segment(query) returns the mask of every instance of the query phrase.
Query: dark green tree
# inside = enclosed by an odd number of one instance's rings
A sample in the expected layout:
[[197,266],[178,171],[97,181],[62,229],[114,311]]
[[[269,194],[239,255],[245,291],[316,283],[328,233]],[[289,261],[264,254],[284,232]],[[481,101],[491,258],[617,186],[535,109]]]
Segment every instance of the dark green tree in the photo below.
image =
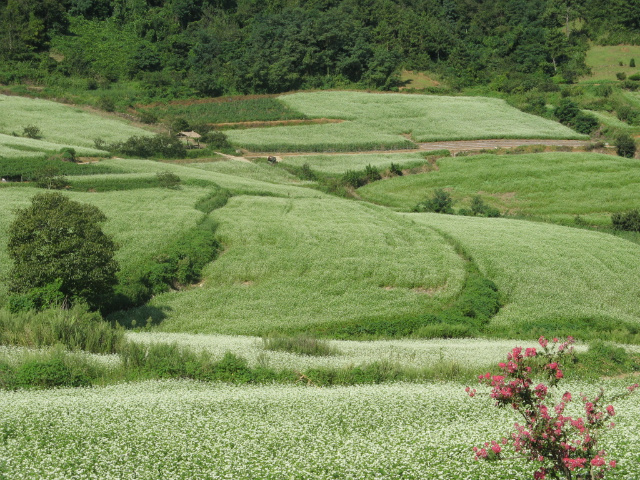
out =
[[107,219],[97,207],[73,201],[59,193],[43,193],[33,197],[30,206],[17,210],[15,219],[9,229],[8,253],[13,262],[9,278],[9,291],[14,294],[28,295],[31,291],[54,285],[68,302],[84,301],[92,308],[97,309],[109,299],[117,282],[116,273],[119,268],[114,256],[117,246],[111,238],[102,231],[100,224]]
[[626,134],[621,134],[616,140],[616,144],[617,154],[622,157],[633,158],[636,152],[637,148],[634,139],[630,135]]

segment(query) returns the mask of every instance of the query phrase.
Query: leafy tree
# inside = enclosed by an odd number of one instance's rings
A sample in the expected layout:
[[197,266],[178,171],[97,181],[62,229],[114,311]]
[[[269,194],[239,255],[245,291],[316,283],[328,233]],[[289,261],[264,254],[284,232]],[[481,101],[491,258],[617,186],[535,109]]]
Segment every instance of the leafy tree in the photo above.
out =
[[637,147],[634,140],[630,135],[626,134],[621,134],[616,140],[616,144],[617,154],[622,157],[633,158],[636,152]]
[[[99,308],[110,297],[117,282],[116,273],[119,268],[114,256],[117,246],[112,239],[102,231],[100,224],[107,219],[97,207],[73,201],[59,193],[44,193],[32,197],[31,206],[17,210],[15,219],[9,228],[8,252],[14,263],[10,271],[9,288],[12,294],[27,295],[35,289],[51,290],[45,287],[54,285],[66,300],[71,302],[84,301],[92,308]],[[48,297],[56,297],[48,291]]]
[[442,189],[438,189],[434,191],[432,198],[426,200],[418,204],[414,207],[414,211],[421,212],[433,212],[438,213],[453,214],[453,201],[450,194]]

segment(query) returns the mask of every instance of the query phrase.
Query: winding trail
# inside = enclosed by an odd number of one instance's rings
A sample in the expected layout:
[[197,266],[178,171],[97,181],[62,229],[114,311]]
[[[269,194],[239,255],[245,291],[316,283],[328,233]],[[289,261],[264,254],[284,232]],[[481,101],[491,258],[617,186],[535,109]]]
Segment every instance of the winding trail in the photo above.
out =
[[576,148],[582,148],[592,143],[591,141],[571,140],[554,140],[532,139],[495,139],[491,140],[476,140],[454,141],[430,142],[417,144],[421,150],[439,150],[446,149],[453,153],[455,152],[504,148],[513,148],[521,146],[533,145],[556,146]]

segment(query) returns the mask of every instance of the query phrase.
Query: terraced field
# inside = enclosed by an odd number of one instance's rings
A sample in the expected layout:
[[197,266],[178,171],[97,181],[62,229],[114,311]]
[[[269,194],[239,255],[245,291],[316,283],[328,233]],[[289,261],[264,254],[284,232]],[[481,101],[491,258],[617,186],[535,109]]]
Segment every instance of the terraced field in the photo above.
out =
[[390,94],[374,94],[354,92],[314,92],[280,96],[280,100],[292,109],[314,118],[334,118],[345,119],[343,123],[250,129],[229,131],[228,136],[235,145],[257,152],[308,152],[373,150],[415,148],[414,142],[496,138],[526,138],[581,139],[585,137],[558,123],[519,111],[501,100],[476,97],[455,97]]

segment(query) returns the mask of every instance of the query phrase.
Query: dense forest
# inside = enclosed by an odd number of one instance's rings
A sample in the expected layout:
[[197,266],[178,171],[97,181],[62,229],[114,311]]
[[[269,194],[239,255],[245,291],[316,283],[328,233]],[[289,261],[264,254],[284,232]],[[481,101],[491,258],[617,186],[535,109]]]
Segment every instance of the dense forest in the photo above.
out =
[[0,83],[48,82],[53,78],[80,77],[90,80],[89,89],[120,80],[136,80],[159,96],[258,94],[312,88],[358,87],[389,90],[398,87],[400,69],[427,70],[440,74],[453,88],[487,84],[501,91],[571,81],[588,71],[583,58],[590,42],[603,44],[640,43],[640,3],[636,0],[201,0],[0,0]]

